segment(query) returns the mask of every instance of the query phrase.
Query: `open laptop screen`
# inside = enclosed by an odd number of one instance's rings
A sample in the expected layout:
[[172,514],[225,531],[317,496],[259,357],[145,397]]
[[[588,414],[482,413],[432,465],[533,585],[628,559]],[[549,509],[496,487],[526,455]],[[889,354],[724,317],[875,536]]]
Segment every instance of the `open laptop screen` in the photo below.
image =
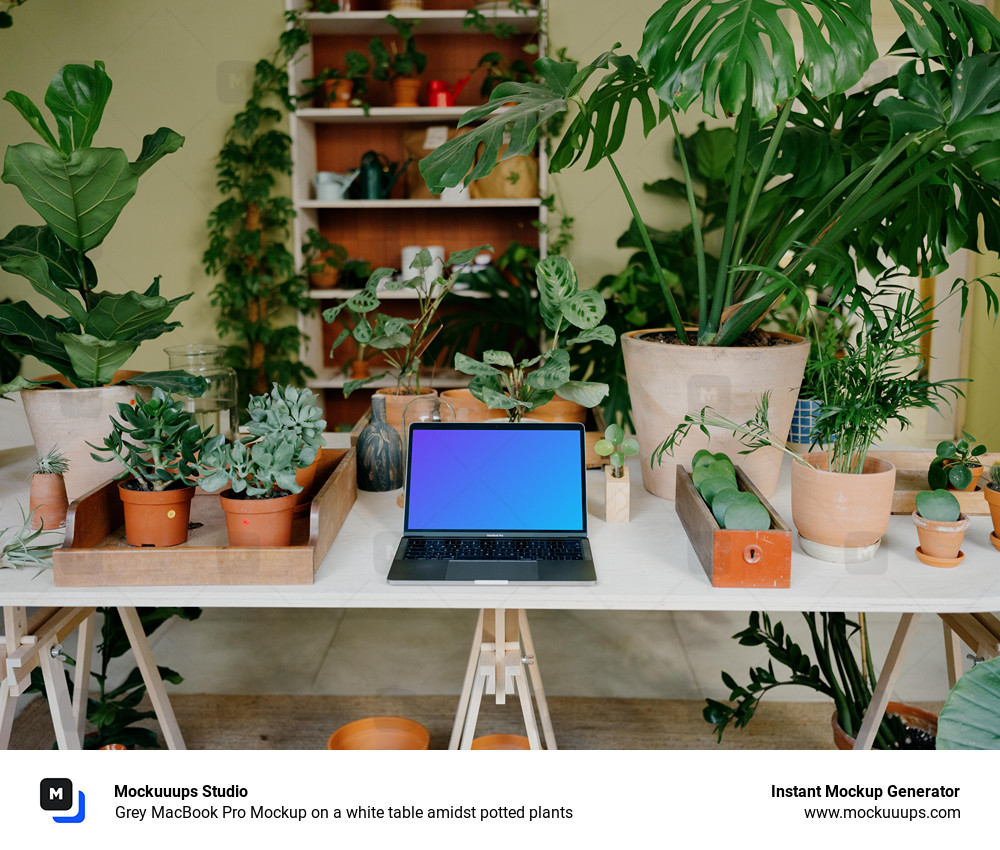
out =
[[439,423],[416,423],[410,429],[407,464],[405,532],[476,531],[586,533],[586,504],[583,426],[575,424]]

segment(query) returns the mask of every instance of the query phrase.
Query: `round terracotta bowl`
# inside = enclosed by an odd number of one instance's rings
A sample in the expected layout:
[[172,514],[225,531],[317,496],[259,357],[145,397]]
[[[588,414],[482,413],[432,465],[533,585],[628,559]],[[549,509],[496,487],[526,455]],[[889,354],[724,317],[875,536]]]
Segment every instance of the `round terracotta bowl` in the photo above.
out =
[[479,737],[473,740],[471,745],[471,749],[476,750],[529,750],[530,746],[528,738],[524,736],[509,734],[494,734]]
[[429,748],[429,732],[420,724],[407,718],[391,716],[382,716],[357,720],[340,727],[330,737],[327,744],[327,750],[425,750]]
[[[895,702],[889,702],[885,713],[897,715],[907,727],[924,731],[933,736],[937,734],[937,716],[930,712],[913,706]],[[840,726],[837,719],[837,713],[835,709],[832,718],[832,727],[835,747],[839,750],[852,750],[856,739],[847,734]]]

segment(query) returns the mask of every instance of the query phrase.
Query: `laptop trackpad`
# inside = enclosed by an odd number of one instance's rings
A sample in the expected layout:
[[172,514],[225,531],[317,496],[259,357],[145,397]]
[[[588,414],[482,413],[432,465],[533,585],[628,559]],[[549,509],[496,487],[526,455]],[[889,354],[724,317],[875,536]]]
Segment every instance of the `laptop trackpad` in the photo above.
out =
[[512,581],[539,581],[538,561],[515,561],[449,560],[446,570],[446,580],[453,581],[501,580]]

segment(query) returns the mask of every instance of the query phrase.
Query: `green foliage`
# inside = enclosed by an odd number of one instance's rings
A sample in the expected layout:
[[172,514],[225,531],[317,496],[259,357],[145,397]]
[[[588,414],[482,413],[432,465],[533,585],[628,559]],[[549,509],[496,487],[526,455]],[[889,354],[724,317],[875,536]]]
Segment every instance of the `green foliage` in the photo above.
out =
[[928,484],[933,489],[950,487],[956,490],[965,490],[972,482],[973,476],[969,468],[982,466],[978,458],[988,450],[985,445],[976,443],[975,438],[963,430],[963,437],[957,441],[946,440],[939,443],[936,448],[936,455],[929,468],[928,477]]
[[329,106],[324,85],[327,81],[338,80],[350,80],[353,84],[351,106],[361,106],[367,93],[367,76],[371,69],[368,57],[358,51],[352,50],[345,53],[343,66],[325,68],[315,77],[302,80],[303,92],[295,98],[299,101],[312,102],[316,97],[321,97],[321,107]]
[[[97,695],[87,699],[87,719],[96,729],[95,734],[85,736],[84,749],[99,749],[110,744],[121,744],[131,749],[159,747],[156,731],[135,725],[141,721],[156,718],[155,710],[140,711],[137,707],[147,690],[138,667],[133,668],[121,684],[113,688],[108,687],[110,661],[123,655],[132,648],[117,608],[97,608],[102,617],[101,638],[96,650],[99,667],[90,671],[97,684]],[[147,637],[163,624],[174,616],[190,621],[199,618],[202,612],[198,607],[162,607],[158,608],[137,608],[140,624]],[[158,665],[157,673],[165,683],[180,684],[183,680],[182,676],[170,668]],[[35,669],[31,676],[32,685],[27,692],[37,692],[48,698],[40,669]],[[66,670],[67,684],[71,698],[73,693],[73,681]],[[66,657],[67,665],[75,665],[74,659]]]
[[[707,698],[703,718],[713,725],[720,741],[726,728],[731,724],[737,728],[745,727],[751,720],[761,699],[772,689],[787,685],[802,685],[834,700],[839,725],[849,736],[856,736],[875,687],[875,677],[866,636],[861,639],[861,664],[857,660],[850,639],[860,627],[841,613],[802,612],[810,632],[815,663],[786,632],[781,622],[772,623],[767,613],[751,612],[747,628],[733,636],[743,646],[764,646],[771,659],[767,665],[749,668],[749,684],[741,685],[728,673],[722,673],[722,681],[730,690],[729,703]],[[905,729],[898,717],[886,716],[881,723],[875,744],[878,749],[897,748],[905,736]],[[774,661],[788,670],[781,676],[775,672]]]
[[[447,277],[438,276],[431,281],[427,280],[427,274],[434,262],[426,249],[421,250],[411,265],[414,276],[406,278],[406,269],[395,279],[393,269],[379,268],[374,271],[361,291],[323,312],[324,320],[331,323],[339,320],[344,326],[332,345],[331,353],[350,337],[357,345],[362,358],[366,349],[382,352],[395,374],[398,393],[407,394],[420,393],[419,365],[426,349],[441,328],[438,312],[441,304],[461,275],[463,267],[483,251],[492,251],[491,246],[484,245],[450,254],[445,264],[451,268]],[[382,306],[377,293],[380,287],[392,292],[410,288],[416,295],[418,318],[410,319],[375,312]],[[357,380],[347,381],[344,386],[345,398],[358,388],[386,376],[386,371]]]
[[994,462],[991,466],[988,472],[989,484],[994,489],[1000,490],[1000,463]]
[[22,521],[20,525],[0,529],[0,569],[7,567],[17,569],[26,566],[51,567],[51,554],[58,544],[45,545],[34,542],[45,532],[44,526],[37,529],[31,529],[32,513],[25,516],[22,509]]
[[[877,273],[898,267],[927,274],[943,270],[949,252],[959,245],[978,251],[978,222],[983,218],[986,248],[1000,248],[1000,214],[990,202],[1000,178],[1000,116],[991,103],[1000,81],[1000,56],[993,52],[1000,35],[1000,22],[969,0],[901,0],[892,4],[904,30],[893,50],[910,59],[892,80],[847,96],[876,60],[869,5],[837,0],[774,4],[768,0],[724,0],[707,9],[700,0],[667,0],[646,24],[637,58],[609,50],[585,66],[539,58],[533,81],[500,84],[487,104],[467,113],[462,122],[474,128],[422,160],[420,168],[432,192],[486,175],[502,157],[529,153],[553,117],[568,117],[549,162],[555,173],[582,160],[588,170],[606,159],[622,190],[677,336],[687,341],[683,315],[631,193],[613,159],[626,137],[630,111],[638,110],[644,136],[668,119],[677,136],[676,115],[700,100],[705,113],[733,116],[734,151],[726,166],[729,187],[716,272],[709,268],[693,173],[683,144],[679,149],[696,256],[698,344],[732,345],[779,303],[802,297],[803,287],[821,265],[835,269],[832,279],[846,298],[854,289],[858,267]],[[770,190],[783,181],[782,191],[802,200],[775,207]],[[804,36],[797,44],[791,33],[798,28]]]
[[272,382],[301,384],[315,373],[297,359],[303,337],[296,324],[284,324],[286,309],[311,314],[316,306],[308,295],[308,277],[298,273],[288,244],[294,211],[291,199],[278,191],[279,181],[292,173],[291,139],[283,129],[294,103],[288,92],[287,65],[310,39],[294,11],[287,14],[288,24],[273,55],[256,62],[250,96],[227,131],[216,165],[217,187],[223,198],[208,217],[209,245],[201,260],[207,273],[221,277],[211,292],[211,303],[219,310],[216,326],[221,336],[234,336],[236,341],[227,351],[227,361],[238,373],[241,399],[252,393],[265,393]]
[[1000,750],[1000,657],[987,661],[978,663],[962,675],[951,690],[939,715],[935,748],[943,750],[972,749],[979,750]]
[[[27,96],[10,90],[5,97],[42,139],[43,143],[25,142],[6,149],[2,181],[17,187],[25,201],[46,223],[41,226],[17,225],[0,242],[0,267],[27,280],[35,291],[51,302],[64,316],[41,316],[25,301],[0,304],[0,330],[5,348],[17,355],[32,355],[66,377],[74,387],[106,386],[143,341],[154,339],[179,325],[167,320],[177,305],[191,297],[191,292],[170,300],[159,295],[159,277],[143,292],[112,293],[99,290],[96,268],[86,253],[99,247],[136,191],[140,177],[162,157],[181,148],[184,138],[165,127],[145,137],[138,157],[130,162],[123,149],[92,146],[113,86],[103,63],[97,60],[93,67],[66,64],[53,78],[44,98],[55,122],[54,133],[39,109]],[[186,375],[191,395],[203,391],[204,382]],[[15,387],[3,386],[0,394]]]
[[372,75],[376,80],[387,81],[398,78],[418,77],[426,68],[427,56],[417,49],[414,30],[420,21],[403,21],[390,14],[386,16],[387,22],[396,29],[400,44],[394,43],[388,48],[379,37],[373,37],[369,43],[369,51],[372,62]]
[[[507,410],[509,421],[520,421],[522,415],[550,401],[556,395],[587,407],[595,407],[608,393],[607,385],[595,382],[570,380],[570,356],[565,347],[596,342],[613,345],[615,340],[612,330],[601,323],[605,313],[605,306],[600,294],[593,290],[580,290],[575,271],[567,259],[551,255],[536,264],[536,281],[538,286],[540,315],[551,336],[548,348],[538,356],[516,361],[509,351],[486,350],[480,362],[458,351],[455,356],[455,369],[474,377],[468,386],[474,396],[491,408]],[[560,333],[575,333],[560,349]]]
[[594,448],[597,454],[608,457],[613,470],[612,475],[616,478],[621,478],[625,457],[637,454],[639,449],[637,441],[633,438],[626,438],[624,430],[618,425],[613,423],[605,429],[604,438],[597,441]]
[[247,430],[253,437],[264,437],[270,434],[289,432],[298,438],[297,464],[302,467],[309,466],[315,459],[319,450],[325,445],[323,435],[326,424],[323,418],[323,411],[314,392],[306,388],[299,388],[292,386],[280,387],[274,384],[269,395],[251,398],[247,408],[248,416]]
[[69,462],[65,455],[59,452],[57,445],[53,445],[44,455],[36,456],[33,461],[34,467],[31,475],[38,474],[51,474],[64,475],[69,468]]
[[91,457],[100,462],[118,461],[124,469],[118,478],[133,477],[138,489],[145,491],[159,491],[171,489],[171,485],[194,486],[197,471],[196,457],[211,428],[200,429],[192,413],[185,410],[184,401],[172,400],[161,388],[155,388],[148,402],[138,392],[132,402],[117,404],[117,415],[110,418],[112,429],[101,446],[89,445],[102,454],[91,453]]
[[916,507],[919,515],[926,519],[938,522],[953,522],[958,521],[961,515],[960,505],[956,497],[950,492],[944,489],[938,489],[931,491],[922,491],[916,495]]
[[770,514],[755,494],[740,490],[734,465],[731,459],[723,453],[713,454],[703,449],[698,451],[692,459],[692,481],[696,489],[710,508],[719,526],[726,529],[767,530],[771,525]]

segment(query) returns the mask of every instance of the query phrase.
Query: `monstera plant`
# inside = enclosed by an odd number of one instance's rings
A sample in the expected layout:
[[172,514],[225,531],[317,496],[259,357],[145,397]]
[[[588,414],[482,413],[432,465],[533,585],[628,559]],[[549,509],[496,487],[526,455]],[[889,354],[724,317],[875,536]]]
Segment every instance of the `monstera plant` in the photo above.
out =
[[[162,157],[181,148],[184,138],[166,127],[146,136],[138,156],[131,161],[122,149],[92,145],[113,86],[100,60],[92,67],[74,64],[63,67],[51,81],[44,100],[55,121],[54,132],[38,108],[27,96],[10,90],[5,97],[43,141],[11,145],[5,153],[2,181],[17,187],[25,201],[45,221],[43,225],[17,225],[0,242],[0,268],[25,278],[36,292],[48,299],[63,315],[42,317],[27,301],[0,304],[0,330],[5,348],[19,355],[31,355],[62,374],[72,386],[81,388],[107,385],[142,342],[153,339],[179,325],[167,321],[174,308],[192,293],[169,300],[159,294],[159,276],[142,292],[111,293],[98,289],[97,272],[87,253],[100,246],[136,190],[140,177]],[[203,380],[181,372],[158,372],[132,378],[132,382],[196,395],[203,391]],[[0,393],[38,385],[21,377],[0,388]]]

